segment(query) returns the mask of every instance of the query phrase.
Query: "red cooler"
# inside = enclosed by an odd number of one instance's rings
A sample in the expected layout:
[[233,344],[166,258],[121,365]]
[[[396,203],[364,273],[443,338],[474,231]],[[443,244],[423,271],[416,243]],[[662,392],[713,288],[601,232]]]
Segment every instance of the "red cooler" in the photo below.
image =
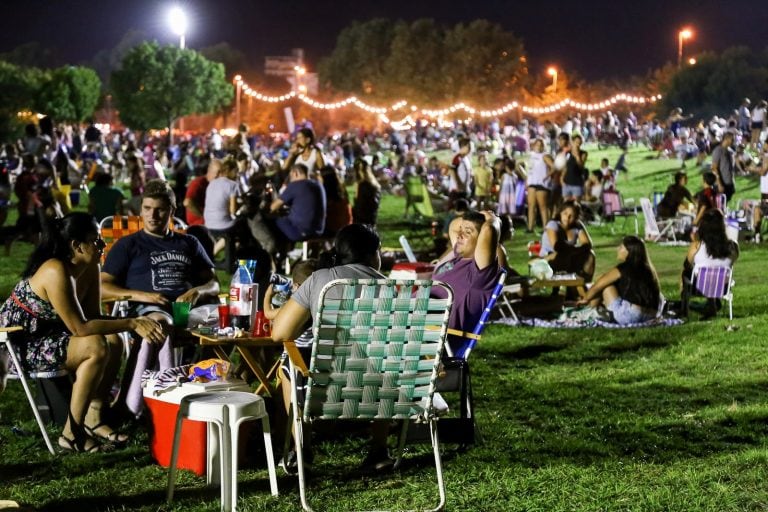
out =
[[[144,398],[152,423],[152,431],[150,439],[150,449],[152,457],[160,465],[167,468],[170,464],[175,426],[180,400],[186,395],[211,391],[252,391],[245,381],[236,381],[200,383],[192,382],[186,383],[167,391],[155,390],[154,381],[150,380],[144,390]],[[205,475],[207,468],[207,426],[205,422],[193,421],[185,419],[182,424],[180,449],[176,468],[191,470],[199,476]]]

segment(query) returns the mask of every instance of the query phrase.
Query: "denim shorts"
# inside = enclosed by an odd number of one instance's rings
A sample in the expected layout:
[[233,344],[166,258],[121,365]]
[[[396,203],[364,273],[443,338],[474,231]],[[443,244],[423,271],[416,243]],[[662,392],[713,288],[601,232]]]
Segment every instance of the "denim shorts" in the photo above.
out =
[[616,323],[621,324],[627,324],[638,323],[650,320],[656,317],[656,311],[640,307],[620,297],[607,306],[607,310],[611,312]]
[[582,197],[584,194],[584,187],[582,186],[563,184],[562,189],[562,195],[565,199],[570,196],[578,197]]

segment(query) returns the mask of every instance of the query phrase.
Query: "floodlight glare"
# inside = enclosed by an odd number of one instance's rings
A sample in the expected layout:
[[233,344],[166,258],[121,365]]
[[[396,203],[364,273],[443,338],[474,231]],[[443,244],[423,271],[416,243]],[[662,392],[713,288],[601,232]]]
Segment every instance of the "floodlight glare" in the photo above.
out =
[[170,27],[174,34],[181,36],[185,35],[187,27],[187,20],[186,16],[184,12],[179,6],[175,6],[169,11],[168,20]]

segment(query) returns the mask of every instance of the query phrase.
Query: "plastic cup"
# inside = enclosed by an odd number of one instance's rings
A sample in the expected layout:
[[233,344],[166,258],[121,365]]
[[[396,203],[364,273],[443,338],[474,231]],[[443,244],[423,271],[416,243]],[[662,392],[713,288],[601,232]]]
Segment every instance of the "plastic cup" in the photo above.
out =
[[188,302],[172,302],[172,309],[174,326],[181,327],[187,327],[189,320],[190,306],[192,305]]
[[218,304],[218,325],[220,329],[224,329],[230,326],[230,312],[228,304]]

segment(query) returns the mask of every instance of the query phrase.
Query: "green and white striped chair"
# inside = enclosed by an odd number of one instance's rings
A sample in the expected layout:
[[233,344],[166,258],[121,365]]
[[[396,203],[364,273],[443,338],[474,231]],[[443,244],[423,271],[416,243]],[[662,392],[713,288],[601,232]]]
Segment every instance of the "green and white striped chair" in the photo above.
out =
[[[297,442],[297,456],[301,502],[304,510],[312,510],[307,500],[304,469],[303,424],[319,421],[354,420],[404,420],[397,462],[401,457],[407,420],[418,419],[429,424],[434,455],[440,503],[433,510],[443,510],[446,501],[437,428],[437,418],[432,402],[440,361],[443,354],[448,318],[453,298],[452,290],[447,285],[427,280],[372,280],[341,279],[329,283],[321,290],[319,309],[313,321],[314,339],[308,373],[308,383],[303,411],[299,410],[296,383],[296,369],[307,372],[301,360],[291,349],[293,419]],[[446,299],[429,298],[431,289],[437,286],[445,288],[448,292]],[[420,401],[426,397],[426,406]]]

